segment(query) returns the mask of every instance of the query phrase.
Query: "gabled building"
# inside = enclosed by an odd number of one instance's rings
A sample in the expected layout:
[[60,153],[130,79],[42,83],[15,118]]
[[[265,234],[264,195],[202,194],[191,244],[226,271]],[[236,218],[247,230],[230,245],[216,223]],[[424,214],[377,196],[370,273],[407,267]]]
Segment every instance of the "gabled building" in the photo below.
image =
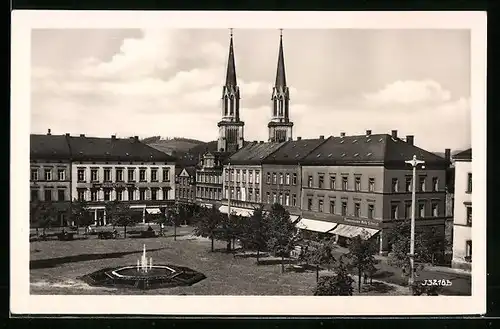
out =
[[472,149],[469,149],[459,153],[454,156],[455,164],[455,179],[454,202],[453,237],[453,253],[452,266],[456,268],[471,269],[472,259],[472,173]]
[[176,173],[176,180],[175,182],[176,194],[175,198],[177,203],[186,204],[194,204],[196,200],[195,192],[196,180],[196,168],[192,166],[186,167],[176,167],[175,171]]
[[417,230],[433,228],[435,235],[444,237],[446,186],[446,171],[450,163],[443,158],[415,146],[413,136],[406,136],[406,140],[400,139],[395,129],[389,134],[374,134],[368,129],[365,135],[347,136],[343,133],[338,137],[331,137],[302,160],[302,200],[301,205],[303,219],[309,222],[318,221],[330,223],[324,226],[325,233],[333,234],[340,243],[360,234],[367,238],[375,236],[378,240],[380,253],[387,253],[391,249],[392,241],[388,241],[388,234],[394,223],[411,217],[411,202],[412,168],[404,161],[411,160],[414,155],[420,160],[425,160],[425,166],[417,169],[416,196]]
[[254,208],[262,203],[262,164],[265,158],[285,144],[283,143],[266,143],[256,141],[247,145],[242,149],[231,155],[224,165],[224,191],[222,205],[219,210],[224,213],[228,213],[228,204],[231,208],[231,212],[244,216],[248,216]]
[[196,169],[196,202],[199,206],[210,208],[213,206],[219,207],[222,199],[223,187],[223,163],[230,155],[230,153],[226,152],[206,151],[200,158],[199,163]]

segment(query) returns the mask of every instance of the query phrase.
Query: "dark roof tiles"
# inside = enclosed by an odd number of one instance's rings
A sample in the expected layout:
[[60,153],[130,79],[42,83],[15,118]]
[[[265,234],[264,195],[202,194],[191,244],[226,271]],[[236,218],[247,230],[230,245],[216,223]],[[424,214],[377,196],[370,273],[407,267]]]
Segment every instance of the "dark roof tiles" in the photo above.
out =
[[271,154],[262,161],[270,164],[275,163],[296,163],[307,156],[310,153],[319,146],[327,140],[323,139],[302,139],[300,140],[292,141],[288,141],[276,151]]
[[71,153],[67,139],[66,135],[44,135],[30,134],[30,157],[33,159],[67,159],[69,162]]
[[454,155],[453,158],[460,161],[460,160],[471,161],[472,159],[472,148],[469,148],[469,149],[462,151]]
[[247,145],[232,155],[227,161],[233,164],[259,164],[263,162],[266,157],[267,157],[286,143],[286,142],[279,143],[269,142],[267,143],[251,143]]

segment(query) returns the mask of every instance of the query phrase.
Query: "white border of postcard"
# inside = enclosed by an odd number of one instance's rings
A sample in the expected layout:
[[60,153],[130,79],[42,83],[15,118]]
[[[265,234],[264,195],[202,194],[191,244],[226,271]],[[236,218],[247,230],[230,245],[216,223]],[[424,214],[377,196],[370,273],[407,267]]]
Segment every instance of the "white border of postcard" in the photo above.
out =
[[[11,141],[11,211],[10,215],[11,253],[10,265],[11,273],[11,313],[18,314],[141,314],[188,316],[193,315],[259,315],[294,316],[413,315],[482,314],[486,311],[486,62],[486,12],[201,12],[39,11],[12,11]],[[31,29],[40,28],[143,28],[147,27],[172,28],[301,28],[328,28],[396,29],[400,28],[471,29],[471,104],[472,108],[471,133],[474,156],[473,166],[474,178],[474,224],[472,231],[474,243],[474,262],[472,268],[472,296],[429,296],[329,297],[301,296],[288,297],[268,296],[108,296],[30,295],[29,266],[28,215],[29,179],[30,89],[30,45]]]

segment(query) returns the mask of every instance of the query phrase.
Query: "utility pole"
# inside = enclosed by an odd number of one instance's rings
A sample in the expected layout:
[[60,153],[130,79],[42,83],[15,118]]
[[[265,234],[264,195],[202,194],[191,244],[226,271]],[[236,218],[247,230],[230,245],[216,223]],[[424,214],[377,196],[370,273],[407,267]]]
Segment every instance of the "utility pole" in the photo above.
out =
[[409,284],[410,290],[414,280],[414,273],[415,269],[414,262],[415,233],[415,224],[416,202],[416,169],[419,164],[423,164],[426,162],[422,160],[418,160],[415,154],[411,160],[405,161],[406,164],[410,164],[412,167],[412,198],[411,217],[411,221],[410,244],[410,251],[409,255],[410,259],[410,271]]

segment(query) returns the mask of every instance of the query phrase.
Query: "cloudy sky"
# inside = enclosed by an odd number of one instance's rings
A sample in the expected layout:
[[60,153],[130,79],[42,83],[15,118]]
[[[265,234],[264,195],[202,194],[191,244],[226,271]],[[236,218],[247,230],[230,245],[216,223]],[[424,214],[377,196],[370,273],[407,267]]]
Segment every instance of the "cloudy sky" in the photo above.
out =
[[[229,37],[229,30],[142,30],[55,29],[32,31],[31,133],[45,133],[49,127],[54,134],[79,134],[126,137],[137,135],[144,137],[155,135],[194,138],[206,141],[215,140],[217,136],[217,123],[220,118],[221,91],[225,76]],[[470,146],[470,33],[464,30],[370,30],[337,29],[333,30],[284,30],[283,35],[287,80],[291,96],[291,118],[294,123],[294,136],[315,137],[320,135],[359,134],[370,128],[375,133],[387,133],[394,128],[401,135],[413,134],[418,146],[434,151],[441,151],[445,148],[460,149]],[[234,30],[234,42],[238,82],[241,92],[241,116],[245,124],[245,140],[267,140],[267,123],[271,114],[271,90],[275,78],[279,36],[279,30],[247,30]]]

